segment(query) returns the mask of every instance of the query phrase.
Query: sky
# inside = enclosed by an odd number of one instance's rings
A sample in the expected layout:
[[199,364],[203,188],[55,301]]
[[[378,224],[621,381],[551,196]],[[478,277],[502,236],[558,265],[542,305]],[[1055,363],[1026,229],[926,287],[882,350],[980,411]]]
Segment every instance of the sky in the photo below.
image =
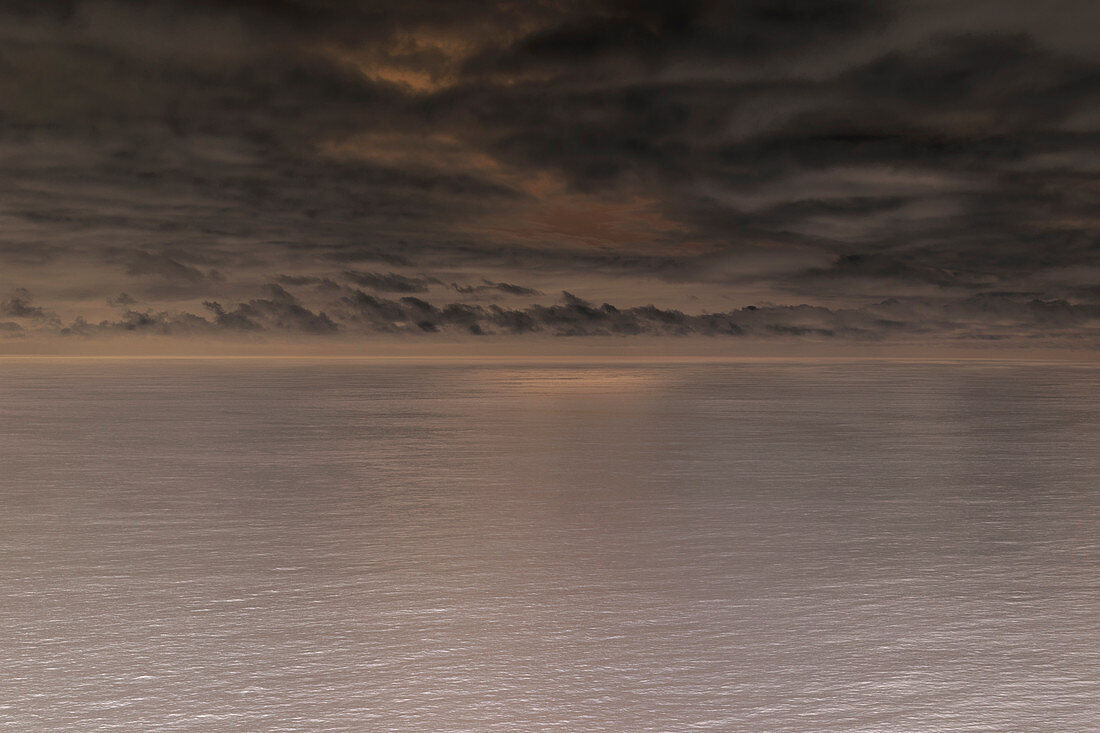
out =
[[884,354],[987,353],[1096,353],[1100,335],[1100,4],[1091,0],[850,0],[426,2],[422,0],[4,0],[0,10],[0,353],[389,353],[452,348],[461,353],[609,350],[731,354],[865,349]]

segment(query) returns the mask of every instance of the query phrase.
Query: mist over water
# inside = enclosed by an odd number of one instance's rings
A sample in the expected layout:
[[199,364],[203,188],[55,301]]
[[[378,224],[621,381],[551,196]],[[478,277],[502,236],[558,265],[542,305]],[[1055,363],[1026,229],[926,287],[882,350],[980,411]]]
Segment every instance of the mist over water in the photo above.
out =
[[360,362],[0,361],[0,729],[19,731],[1093,731],[1100,716],[1100,422],[1100,370],[1086,367],[876,363],[652,365],[388,365]]

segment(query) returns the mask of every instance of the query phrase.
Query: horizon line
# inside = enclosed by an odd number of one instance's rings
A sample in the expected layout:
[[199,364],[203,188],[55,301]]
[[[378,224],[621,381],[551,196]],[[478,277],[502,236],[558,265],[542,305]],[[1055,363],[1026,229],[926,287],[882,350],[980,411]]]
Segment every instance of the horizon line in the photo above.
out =
[[1060,358],[1028,357],[1012,357],[1004,355],[912,356],[848,355],[814,355],[792,356],[770,355],[489,355],[340,355],[307,354],[227,355],[205,354],[183,355],[146,354],[71,355],[63,354],[0,354],[0,361],[281,361],[320,362],[331,361],[354,362],[458,362],[469,363],[486,362],[505,363],[509,362],[626,363],[717,363],[765,362],[803,363],[812,362],[834,362],[954,363],[960,362],[1026,364],[1074,364],[1088,366],[1100,366],[1100,356],[1089,357],[1067,354]]

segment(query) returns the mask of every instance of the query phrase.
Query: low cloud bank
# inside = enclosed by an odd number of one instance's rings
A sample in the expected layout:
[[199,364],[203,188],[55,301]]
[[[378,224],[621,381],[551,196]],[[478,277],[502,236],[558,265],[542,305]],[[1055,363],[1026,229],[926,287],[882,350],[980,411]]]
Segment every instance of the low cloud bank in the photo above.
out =
[[778,337],[863,342],[928,340],[1033,342],[1044,338],[1073,340],[1079,346],[1100,341],[1100,306],[1026,297],[1016,293],[985,293],[960,299],[893,298],[857,308],[830,308],[812,305],[751,305],[723,312],[690,313],[648,305],[621,307],[606,302],[598,304],[564,291],[558,302],[517,307],[465,302],[434,303],[413,295],[390,298],[347,286],[322,309],[311,308],[280,284],[265,285],[262,296],[230,305],[207,299],[201,312],[140,310],[127,304],[118,317],[94,321],[78,316],[66,322],[22,291],[0,304],[0,337],[20,338],[37,333],[91,339],[108,334],[141,333],[180,337],[221,335],[261,337],[276,334],[363,338],[388,334],[446,335],[479,338],[533,334],[560,337],[700,336],[757,339]]

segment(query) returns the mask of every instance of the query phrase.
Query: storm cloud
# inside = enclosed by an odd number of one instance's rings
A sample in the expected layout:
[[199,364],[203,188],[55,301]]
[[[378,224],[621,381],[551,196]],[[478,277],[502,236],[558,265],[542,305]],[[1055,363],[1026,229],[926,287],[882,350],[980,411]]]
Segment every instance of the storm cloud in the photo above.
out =
[[359,335],[407,333],[482,336],[774,335],[859,341],[914,338],[1096,345],[1096,311],[1100,298],[1100,52],[1089,30],[1100,24],[1100,8],[1087,0],[893,3],[861,0],[778,0],[552,3],[207,0],[150,4],[124,0],[6,2],[0,10],[0,224],[0,335],[13,342],[31,334],[93,339],[106,333]]

